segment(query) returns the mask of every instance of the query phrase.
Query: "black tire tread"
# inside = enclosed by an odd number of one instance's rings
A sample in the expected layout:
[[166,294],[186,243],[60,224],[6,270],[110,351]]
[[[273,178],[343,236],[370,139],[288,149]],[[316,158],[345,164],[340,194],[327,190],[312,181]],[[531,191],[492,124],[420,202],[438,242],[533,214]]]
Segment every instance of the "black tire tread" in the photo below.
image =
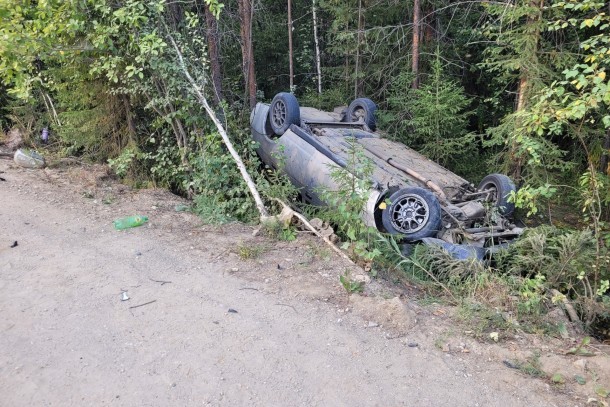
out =
[[496,189],[498,197],[494,204],[502,215],[509,216],[515,211],[515,204],[508,201],[508,199],[512,191],[516,191],[515,185],[509,177],[503,174],[497,173],[486,175],[480,183],[478,189],[483,190],[486,185],[493,184]]

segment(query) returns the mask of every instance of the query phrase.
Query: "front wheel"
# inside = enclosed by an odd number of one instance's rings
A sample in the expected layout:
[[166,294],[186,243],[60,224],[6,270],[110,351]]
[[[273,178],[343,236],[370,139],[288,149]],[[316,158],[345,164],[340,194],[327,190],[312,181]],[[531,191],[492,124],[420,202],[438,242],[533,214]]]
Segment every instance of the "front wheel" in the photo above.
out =
[[426,237],[434,237],[441,228],[442,221],[440,203],[433,193],[425,189],[417,187],[409,187],[397,191],[390,195],[389,199],[390,203],[382,212],[382,223],[385,230],[391,234],[402,234],[407,241],[416,241]]
[[483,178],[478,188],[479,191],[488,191],[488,196],[487,201],[493,203],[498,209],[499,213],[506,216],[510,216],[514,211],[515,207],[514,203],[508,201],[511,193],[516,191],[516,188],[512,180],[507,176],[503,174],[491,174]]

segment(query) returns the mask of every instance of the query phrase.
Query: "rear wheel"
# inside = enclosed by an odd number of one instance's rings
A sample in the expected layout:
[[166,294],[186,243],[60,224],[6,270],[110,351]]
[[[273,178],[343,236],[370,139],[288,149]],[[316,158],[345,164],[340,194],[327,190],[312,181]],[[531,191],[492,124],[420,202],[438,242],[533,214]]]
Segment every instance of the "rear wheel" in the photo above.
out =
[[300,110],[298,102],[295,96],[289,93],[283,92],[277,94],[271,102],[269,112],[269,121],[274,133],[280,136],[284,134],[293,124],[297,125],[300,124]]
[[503,174],[490,174],[483,179],[479,185],[478,190],[481,191],[489,191],[487,201],[493,203],[498,209],[499,213],[506,216],[510,216],[514,211],[515,207],[514,203],[509,202],[509,197],[516,189],[516,188],[512,180],[507,176]]
[[353,101],[349,106],[346,113],[346,121],[351,122],[364,122],[371,130],[375,130],[376,126],[376,122],[375,115],[377,108],[376,104],[371,100],[367,98],[358,98]]
[[414,241],[433,236],[441,229],[441,210],[439,201],[430,191],[417,187],[412,187],[399,190],[389,196],[390,205],[382,211],[382,221],[384,229],[391,234],[402,234],[409,241]]

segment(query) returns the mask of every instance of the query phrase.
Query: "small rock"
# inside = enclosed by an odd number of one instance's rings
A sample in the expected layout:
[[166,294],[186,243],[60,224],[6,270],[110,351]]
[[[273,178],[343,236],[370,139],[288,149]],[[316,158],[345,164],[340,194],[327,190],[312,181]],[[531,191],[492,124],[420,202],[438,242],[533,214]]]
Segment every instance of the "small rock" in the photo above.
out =
[[418,343],[414,342],[409,342],[407,346],[412,348],[417,347],[418,347]]
[[353,281],[362,283],[369,284],[371,280],[369,276],[365,275],[362,275],[356,274],[352,276],[352,279]]
[[573,361],[573,365],[579,369],[584,372],[586,370],[587,366],[587,361],[584,359],[579,359],[574,362]]
[[371,321],[369,321],[366,327],[368,328],[372,328],[380,326],[379,325],[378,323]]
[[519,369],[520,367],[519,365],[509,360],[503,360],[503,364],[508,367],[512,369]]

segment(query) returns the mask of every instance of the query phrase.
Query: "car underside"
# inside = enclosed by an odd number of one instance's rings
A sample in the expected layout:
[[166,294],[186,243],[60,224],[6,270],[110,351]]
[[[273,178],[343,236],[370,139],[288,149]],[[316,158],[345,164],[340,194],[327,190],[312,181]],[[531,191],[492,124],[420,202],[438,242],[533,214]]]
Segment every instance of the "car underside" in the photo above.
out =
[[347,164],[354,148],[358,148],[372,164],[367,203],[361,214],[366,224],[386,233],[402,236],[405,242],[423,241],[427,243],[440,245],[455,252],[455,245],[464,245],[473,249],[478,257],[491,249],[503,246],[520,235],[524,231],[510,220],[515,206],[507,199],[515,189],[513,182],[503,174],[490,174],[483,179],[478,187],[405,145],[382,137],[375,129],[375,104],[367,98],[355,99],[347,109],[336,109],[333,113],[306,107],[300,107],[295,97],[288,93],[279,93],[270,104],[258,103],[251,115],[252,138],[258,143],[257,151],[264,163],[285,173],[299,190],[305,201],[317,205],[324,205],[319,193],[320,189],[335,190],[339,187],[332,174],[332,168],[343,168],[357,178],[361,176]]

